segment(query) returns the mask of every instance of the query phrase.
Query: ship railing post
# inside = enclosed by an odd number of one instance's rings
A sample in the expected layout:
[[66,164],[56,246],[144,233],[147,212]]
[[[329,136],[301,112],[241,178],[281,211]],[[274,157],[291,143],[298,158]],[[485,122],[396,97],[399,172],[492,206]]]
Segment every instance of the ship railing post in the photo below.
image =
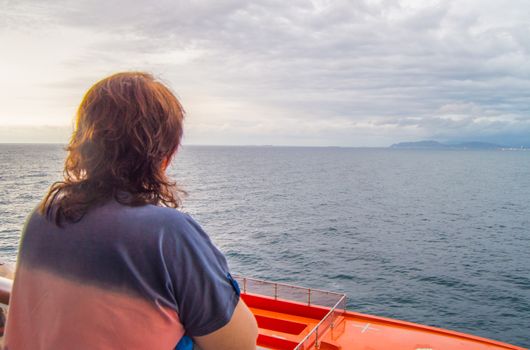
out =
[[278,296],[278,284],[276,283],[274,283],[274,299],[277,300]]
[[247,280],[244,276],[243,281],[243,293],[246,294],[247,286]]
[[307,303],[309,307],[311,304],[311,290],[309,287],[308,292],[308,303]]

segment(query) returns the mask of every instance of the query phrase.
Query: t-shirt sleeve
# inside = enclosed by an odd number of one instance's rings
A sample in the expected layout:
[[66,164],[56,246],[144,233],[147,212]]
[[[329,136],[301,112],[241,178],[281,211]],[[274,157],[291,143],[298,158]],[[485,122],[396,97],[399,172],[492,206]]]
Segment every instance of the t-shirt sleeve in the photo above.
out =
[[217,249],[203,229],[188,214],[183,214],[178,224],[178,235],[170,234],[169,248],[164,255],[177,305],[179,318],[189,336],[200,336],[212,333],[228,323],[239,300],[239,289],[230,274],[226,259],[222,253]]

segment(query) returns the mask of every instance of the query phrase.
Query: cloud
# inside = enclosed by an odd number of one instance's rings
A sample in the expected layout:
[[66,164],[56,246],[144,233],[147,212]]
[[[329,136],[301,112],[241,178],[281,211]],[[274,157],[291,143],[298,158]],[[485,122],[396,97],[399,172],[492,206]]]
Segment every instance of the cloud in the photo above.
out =
[[80,37],[77,51],[64,53],[59,62],[67,72],[49,85],[75,86],[84,85],[106,73],[126,68],[151,70],[165,78],[183,99],[189,113],[190,142],[206,139],[229,143],[235,139],[248,140],[247,134],[271,144],[277,135],[283,135],[282,140],[297,142],[301,136],[315,144],[371,145],[417,138],[483,138],[517,134],[520,141],[528,130],[530,90],[530,5],[525,1],[466,0],[462,1],[270,1],[253,2],[233,0],[229,1],[159,1],[151,2],[129,1],[104,2],[100,1],[56,2],[51,5],[35,1],[8,2],[7,23],[28,23],[29,32],[45,26],[50,31],[75,31]]

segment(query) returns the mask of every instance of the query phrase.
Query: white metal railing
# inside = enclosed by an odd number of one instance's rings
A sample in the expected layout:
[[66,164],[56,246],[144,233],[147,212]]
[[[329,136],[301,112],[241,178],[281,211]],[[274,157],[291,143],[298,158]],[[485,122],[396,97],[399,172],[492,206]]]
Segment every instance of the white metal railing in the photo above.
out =
[[320,338],[328,328],[334,329],[336,318],[344,314],[345,310],[346,295],[342,295],[342,296],[326,315],[302,340],[293,350],[303,350],[310,349],[313,343],[316,349],[320,349]]
[[264,296],[282,300],[298,302],[311,306],[319,306],[329,308],[328,312],[319,322],[302,340],[293,350],[304,350],[309,349],[314,345],[318,350],[320,346],[320,340],[325,331],[329,328],[334,328],[336,319],[345,312],[346,300],[346,295],[338,293],[315,289],[301,287],[283,283],[273,282],[258,279],[239,276],[234,276],[240,286],[242,293],[258,294]]

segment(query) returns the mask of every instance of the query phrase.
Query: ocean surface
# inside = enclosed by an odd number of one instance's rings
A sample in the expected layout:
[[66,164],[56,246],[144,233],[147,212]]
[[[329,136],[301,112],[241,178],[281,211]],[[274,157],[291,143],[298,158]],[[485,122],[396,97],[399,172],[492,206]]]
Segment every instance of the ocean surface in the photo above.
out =
[[[347,293],[349,308],[361,312],[400,319],[474,334],[530,348],[530,151],[395,150],[385,149],[187,146],[181,150],[168,171],[189,193],[183,210],[192,214],[209,233],[214,241],[226,255],[233,271],[243,275]],[[65,152],[59,145],[2,145],[0,150],[0,259],[15,262],[20,231],[29,212],[36,206],[51,183],[60,179]]]

